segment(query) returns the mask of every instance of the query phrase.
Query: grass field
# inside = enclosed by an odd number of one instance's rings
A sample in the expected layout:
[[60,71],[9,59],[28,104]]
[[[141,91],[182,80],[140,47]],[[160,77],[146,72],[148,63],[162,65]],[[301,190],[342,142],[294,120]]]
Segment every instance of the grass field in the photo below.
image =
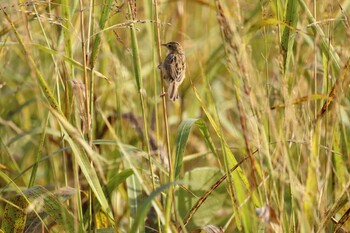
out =
[[[350,0],[313,1],[309,0],[222,0],[128,1],[108,0],[0,1],[0,232],[256,232],[350,232],[350,141],[350,104],[348,91],[350,82]],[[187,67],[185,82],[180,86],[180,99],[173,103],[163,93],[168,89],[157,67],[166,56],[166,49],[160,44],[177,40],[185,50]]]

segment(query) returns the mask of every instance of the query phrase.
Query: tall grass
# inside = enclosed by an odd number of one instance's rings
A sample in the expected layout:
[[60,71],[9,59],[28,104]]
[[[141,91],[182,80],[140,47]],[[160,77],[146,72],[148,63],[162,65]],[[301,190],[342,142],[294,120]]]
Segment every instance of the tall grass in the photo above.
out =
[[[67,1],[1,2],[0,35],[0,152],[0,223],[2,232],[258,232],[350,232],[349,217],[349,109],[348,88],[350,81],[349,12],[350,0],[336,2],[295,0],[281,1],[156,1]],[[167,88],[157,67],[165,55],[160,43],[179,41],[185,50],[187,64],[186,79],[180,89],[180,99],[174,104],[163,94]]]

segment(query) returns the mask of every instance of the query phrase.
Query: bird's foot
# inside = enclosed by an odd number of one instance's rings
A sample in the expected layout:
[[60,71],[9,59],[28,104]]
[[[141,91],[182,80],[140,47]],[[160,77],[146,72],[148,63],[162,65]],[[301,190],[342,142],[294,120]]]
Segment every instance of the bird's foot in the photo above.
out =
[[167,92],[162,92],[160,95],[160,97],[163,97],[167,95]]

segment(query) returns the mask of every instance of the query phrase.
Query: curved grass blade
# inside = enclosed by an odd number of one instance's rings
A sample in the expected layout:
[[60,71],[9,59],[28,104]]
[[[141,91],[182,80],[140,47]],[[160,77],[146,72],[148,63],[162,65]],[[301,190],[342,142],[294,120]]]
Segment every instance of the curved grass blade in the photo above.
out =
[[[33,221],[37,219],[37,214],[41,214],[40,215],[43,220],[46,216],[50,216],[53,221],[62,226],[65,232],[83,232],[83,229],[81,229],[79,224],[75,225],[74,222],[74,215],[61,203],[71,197],[75,192],[73,188],[59,190],[55,193],[53,193],[41,186],[33,186],[33,187],[23,192],[26,196],[30,203],[26,211],[28,214],[28,219],[26,227],[26,232],[31,232],[29,229],[35,230],[36,226],[32,224],[35,222],[40,222],[38,221]],[[33,209],[37,213],[31,219],[29,214]],[[78,229],[75,228],[77,225]]]
[[[136,176],[130,176],[126,181],[127,185],[127,189],[128,199],[130,211],[130,225],[134,225],[136,221],[137,220],[133,217],[143,210],[140,204],[142,201],[143,196],[142,189],[142,185],[140,181],[141,180],[138,180]],[[142,232],[144,228],[144,222],[140,221],[137,226],[137,228],[141,231],[136,231],[138,232]],[[127,168],[130,164],[125,163]]]
[[132,175],[133,173],[132,169],[126,169],[121,172],[117,174],[110,178],[108,183],[107,186],[107,195],[110,195],[119,185],[120,184],[125,181],[128,177]]
[[36,151],[35,160],[35,162],[33,168],[28,186],[28,188],[32,187],[34,184],[36,177],[38,166],[38,162],[40,159],[44,145],[46,134],[49,118],[49,114],[47,113],[45,121],[43,125],[42,132],[40,138],[39,145]]
[[5,209],[4,218],[2,226],[2,230],[5,232],[31,232],[30,229],[42,223],[45,217],[50,216],[53,221],[62,226],[65,232],[83,232],[82,229],[75,229],[74,222],[74,217],[62,203],[62,201],[67,200],[72,194],[72,190],[63,190],[57,192],[57,197],[42,186],[35,186],[26,190],[21,194],[17,195],[13,198],[12,203],[8,203]]
[[5,208],[1,230],[4,232],[23,232],[24,230],[27,216],[25,212],[25,208],[26,208],[28,204],[24,197],[19,195],[15,197],[14,197],[11,204],[8,203]]
[[207,145],[210,149],[212,153],[216,155],[216,151],[208,130],[205,123],[203,119],[197,119],[191,118],[183,121],[181,123],[178,130],[176,137],[176,148],[175,169],[175,179],[178,178],[179,174],[180,174],[183,162],[183,158],[188,138],[193,125],[196,125],[200,131]]
[[139,209],[140,210],[136,215],[134,223],[131,228],[130,233],[134,233],[138,232],[139,228],[139,226],[143,226],[143,222],[151,206],[153,200],[157,198],[162,192],[168,189],[169,189],[170,186],[175,184],[168,183],[158,188],[147,197],[142,204]]
[[[96,172],[94,168],[91,165],[87,155],[89,155],[90,159],[94,161],[97,166],[100,165],[98,159],[104,159],[99,154],[93,151],[93,150],[74,127],[62,116],[52,109],[50,109],[52,113],[59,121],[65,133],[65,139],[71,147],[73,153],[76,158],[81,170],[89,184],[96,197],[100,203],[102,208],[106,213],[111,220],[115,219],[114,218],[106,197],[103,191]],[[114,227],[114,220],[110,222]]]

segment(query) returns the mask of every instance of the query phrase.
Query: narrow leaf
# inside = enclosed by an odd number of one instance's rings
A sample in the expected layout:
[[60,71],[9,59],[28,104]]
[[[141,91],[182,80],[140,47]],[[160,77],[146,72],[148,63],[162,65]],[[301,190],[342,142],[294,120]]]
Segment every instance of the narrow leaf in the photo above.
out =
[[285,72],[288,67],[289,63],[292,53],[294,42],[295,30],[297,23],[298,19],[298,15],[297,11],[298,1],[296,0],[289,0],[287,5],[286,14],[286,24],[290,26],[284,28],[281,41],[281,50],[283,57],[283,68]]
[[175,178],[178,178],[179,174],[180,174],[183,162],[183,158],[188,138],[193,125],[195,124],[199,129],[207,145],[212,152],[212,153],[216,155],[216,151],[207,127],[203,119],[197,119],[191,118],[185,120],[180,124],[176,137],[176,148],[175,169]]

